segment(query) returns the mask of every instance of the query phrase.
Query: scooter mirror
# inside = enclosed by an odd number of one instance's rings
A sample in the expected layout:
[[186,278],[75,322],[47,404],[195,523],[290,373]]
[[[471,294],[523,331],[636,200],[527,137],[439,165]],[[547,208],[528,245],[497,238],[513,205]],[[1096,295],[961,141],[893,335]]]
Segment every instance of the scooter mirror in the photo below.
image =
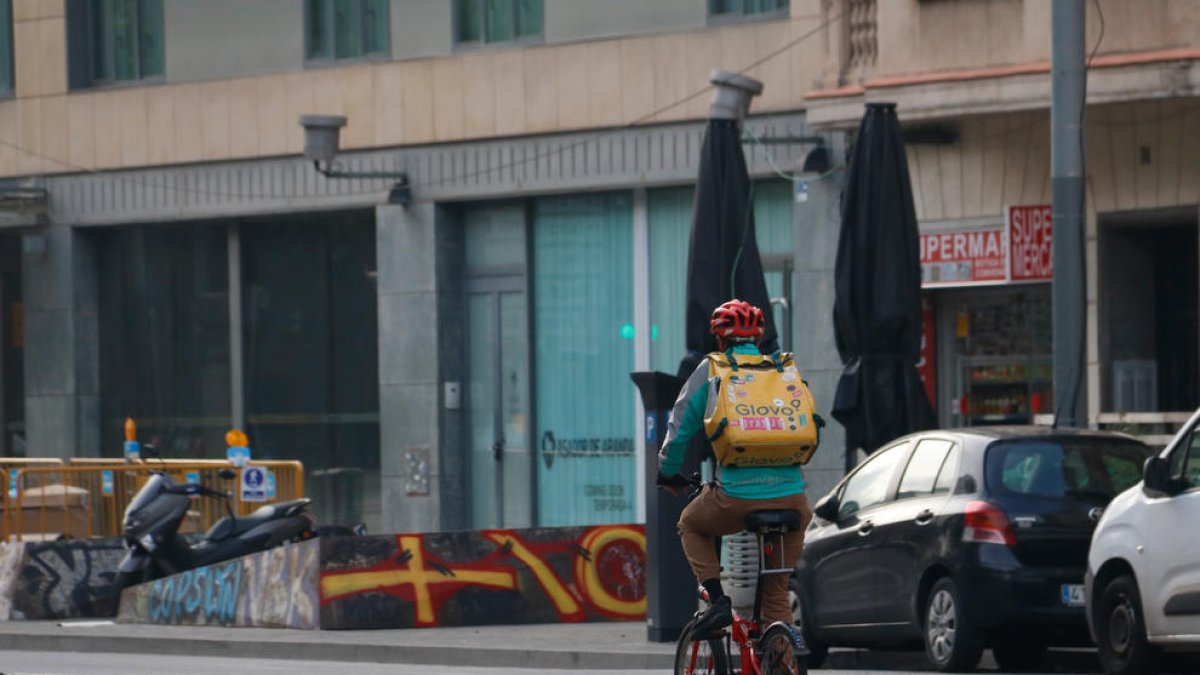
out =
[[238,476],[235,471],[228,468],[222,468],[218,473],[219,477],[225,480],[232,480]]

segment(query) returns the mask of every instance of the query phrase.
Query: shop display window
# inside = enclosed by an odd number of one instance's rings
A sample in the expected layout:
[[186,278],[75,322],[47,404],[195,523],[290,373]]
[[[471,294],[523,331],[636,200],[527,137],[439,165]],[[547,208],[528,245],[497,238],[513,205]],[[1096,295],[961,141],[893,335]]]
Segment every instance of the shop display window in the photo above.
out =
[[953,335],[951,360],[956,394],[952,412],[957,424],[967,425],[1032,423],[1034,415],[1052,412],[1051,300],[1049,284],[1037,284],[1019,288],[987,289],[958,295],[941,304],[943,311],[949,311]]

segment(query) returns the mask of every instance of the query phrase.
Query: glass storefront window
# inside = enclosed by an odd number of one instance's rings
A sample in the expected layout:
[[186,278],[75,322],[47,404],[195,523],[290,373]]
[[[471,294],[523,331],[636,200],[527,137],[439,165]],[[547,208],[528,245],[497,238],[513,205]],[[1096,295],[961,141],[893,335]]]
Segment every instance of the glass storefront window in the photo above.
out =
[[538,523],[546,526],[630,522],[635,519],[636,505],[633,388],[628,377],[634,366],[632,260],[632,198],[627,193],[540,199],[536,202],[533,246],[536,408],[538,463]]
[[306,490],[314,497],[314,508],[322,524],[352,525],[365,521],[369,530],[376,529],[380,511],[379,496],[380,457],[377,304],[375,284],[375,223],[372,211],[268,218],[241,223],[244,377],[248,432],[254,457],[302,460],[306,473]]
[[[694,187],[657,189],[649,192],[650,251],[651,369],[674,374],[685,352],[685,309],[687,262],[694,194]],[[790,183],[778,180],[755,181],[753,196],[756,238],[764,264],[768,293],[773,298],[788,296],[788,279],[793,246],[793,219]],[[784,339],[788,332],[783,329],[790,319],[778,304],[774,309],[781,347],[786,350],[792,348]]]
[[952,425],[1031,423],[1033,414],[1052,412],[1051,301],[1050,284],[1031,284],[1016,287],[944,292],[938,301],[942,327],[939,331],[948,337],[942,343],[949,346],[951,357],[948,361],[954,398],[951,402]]
[[99,256],[100,362],[102,433],[101,447],[105,456],[121,456],[125,417],[135,418],[141,443],[154,445],[165,458],[224,458],[223,436],[230,424],[230,386],[227,227],[217,224],[207,223],[176,226],[134,226],[98,231]]

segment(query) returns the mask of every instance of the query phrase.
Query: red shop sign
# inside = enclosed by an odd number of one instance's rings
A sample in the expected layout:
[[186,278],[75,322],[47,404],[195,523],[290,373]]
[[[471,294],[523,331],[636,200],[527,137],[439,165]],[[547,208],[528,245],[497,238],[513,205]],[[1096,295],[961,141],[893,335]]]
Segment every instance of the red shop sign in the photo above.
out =
[[1003,227],[990,229],[920,235],[920,253],[923,287],[956,286],[1003,283],[1008,280],[1008,248]]
[[1011,247],[1011,281],[1050,281],[1052,277],[1052,205],[1029,205],[1027,206],[1011,206],[1006,209],[1006,227]]

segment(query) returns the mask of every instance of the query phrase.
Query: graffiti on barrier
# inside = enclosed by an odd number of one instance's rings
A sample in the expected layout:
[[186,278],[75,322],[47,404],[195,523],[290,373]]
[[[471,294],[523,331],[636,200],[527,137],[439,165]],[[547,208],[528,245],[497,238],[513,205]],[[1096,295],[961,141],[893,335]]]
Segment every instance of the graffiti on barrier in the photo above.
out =
[[203,625],[281,627],[315,630],[319,624],[318,608],[319,540],[314,540],[279,547],[220,563],[185,571],[127,589],[123,594],[117,620],[122,623],[152,623],[176,625]]
[[228,625],[236,620],[242,580],[242,561],[236,560],[227,563],[194,569],[153,581],[147,599],[147,610],[150,621],[156,623],[179,623],[183,622]]
[[18,571],[18,577],[13,599],[12,618],[41,619],[111,616],[115,613],[117,600],[112,583],[117,565],[125,553],[120,540],[100,540],[26,543],[23,560]]
[[[321,581],[322,628],[456,625],[504,622],[635,620],[645,616],[645,533],[641,525],[610,525],[587,528],[542,528],[526,530],[485,530],[481,532],[397,535],[388,542],[379,537],[347,541],[332,547],[358,551],[323,553]],[[385,614],[395,617],[388,623]]]

